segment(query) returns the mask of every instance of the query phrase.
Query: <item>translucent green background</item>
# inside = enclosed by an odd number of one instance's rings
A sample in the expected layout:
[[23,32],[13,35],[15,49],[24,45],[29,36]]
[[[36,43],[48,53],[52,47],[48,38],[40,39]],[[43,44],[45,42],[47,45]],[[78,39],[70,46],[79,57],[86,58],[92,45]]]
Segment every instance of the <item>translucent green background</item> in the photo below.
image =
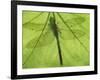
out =
[[[24,10],[22,14],[22,22],[23,32],[22,30],[23,38],[23,45],[22,62],[23,63],[22,66],[24,68],[43,68],[52,67],[56,67],[81,66],[85,66],[89,65],[90,61],[89,62],[90,57],[89,48],[90,48],[89,44],[90,30],[90,15],[86,13],[59,13],[62,17],[63,19],[70,28],[78,38],[77,40],[72,33],[57,14],[55,11],[56,21],[57,27],[59,28],[58,33],[59,31],[59,36],[61,49],[62,53],[63,61],[63,65],[61,66],[60,64],[57,45],[56,39],[52,32],[52,31],[50,28],[51,25],[49,24],[50,22],[50,20],[48,20],[48,24],[45,29],[42,36],[39,41],[36,47],[34,49],[34,45],[35,45],[37,41],[39,36],[40,36],[41,32],[43,29],[45,23],[46,23],[49,12],[36,12],[32,11]],[[52,18],[52,12],[51,12],[49,17],[51,16]]]

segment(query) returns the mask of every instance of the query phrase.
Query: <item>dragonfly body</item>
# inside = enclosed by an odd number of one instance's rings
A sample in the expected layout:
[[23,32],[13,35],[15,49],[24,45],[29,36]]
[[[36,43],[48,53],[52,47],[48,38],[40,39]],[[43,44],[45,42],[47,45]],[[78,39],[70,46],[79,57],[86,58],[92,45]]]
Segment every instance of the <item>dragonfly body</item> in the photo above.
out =
[[51,17],[50,18],[50,23],[51,27],[50,25],[52,31],[53,31],[54,36],[57,38],[58,38],[58,28],[55,21],[55,18]]
[[60,65],[64,65],[63,64],[61,52],[61,50],[59,38],[58,28],[56,23],[55,16],[51,17],[50,18],[50,25],[52,26],[50,26],[53,33],[56,38],[57,42],[58,50],[59,55]]

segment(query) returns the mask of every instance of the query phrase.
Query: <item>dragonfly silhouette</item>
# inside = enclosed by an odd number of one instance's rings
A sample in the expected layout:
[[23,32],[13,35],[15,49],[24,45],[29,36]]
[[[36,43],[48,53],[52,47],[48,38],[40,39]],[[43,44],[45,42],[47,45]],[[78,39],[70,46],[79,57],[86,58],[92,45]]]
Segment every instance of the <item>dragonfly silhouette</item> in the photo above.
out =
[[[77,16],[76,17],[71,19],[66,19],[65,21],[65,17],[62,16],[61,13],[57,12],[48,12],[46,16],[45,14],[46,18],[47,19],[43,22],[45,23],[41,23],[44,21],[42,21],[39,22],[35,20],[39,20],[39,17],[45,18],[41,16],[44,16],[42,15],[46,13],[42,12],[41,12],[38,14],[30,20],[25,23],[23,23],[23,27],[34,31],[34,30],[39,31],[40,31],[40,33],[38,37],[36,38],[34,38],[27,43],[26,47],[29,48],[33,48],[32,52],[29,55],[24,62],[23,65],[28,61],[30,57],[33,53],[35,48],[40,47],[46,46],[47,45],[51,43],[51,41],[52,43],[55,37],[57,44],[59,59],[60,66],[61,65],[63,65],[63,60],[62,51],[60,43],[61,43],[60,38],[64,40],[70,40],[74,39],[78,40],[78,41],[87,52],[88,52],[88,50],[85,46],[80,40],[79,38],[85,35],[86,33],[82,31],[83,27],[85,29],[81,24],[86,21],[85,20],[83,17],[75,15],[73,16]],[[71,14],[73,15],[73,13],[69,13]],[[48,36],[50,37],[48,40]],[[36,26],[38,27],[33,27]]]

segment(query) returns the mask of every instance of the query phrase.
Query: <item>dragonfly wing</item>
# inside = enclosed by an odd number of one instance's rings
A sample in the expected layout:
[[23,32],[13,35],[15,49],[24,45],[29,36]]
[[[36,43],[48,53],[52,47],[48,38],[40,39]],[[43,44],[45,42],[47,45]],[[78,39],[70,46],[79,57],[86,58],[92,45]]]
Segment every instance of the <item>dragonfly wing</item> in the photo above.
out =
[[43,23],[39,24],[40,23],[26,23],[28,24],[23,24],[23,27],[31,30],[36,30],[37,31],[42,29]]
[[[53,32],[49,30],[45,32],[41,37],[39,35],[38,37],[34,38],[27,43],[26,48],[33,48],[35,46],[37,47],[35,48],[47,46],[53,43],[54,37],[53,33],[51,33]],[[39,37],[41,38],[39,40]]]
[[[26,28],[31,30],[36,30],[37,31],[37,30],[41,30],[45,22],[48,15],[48,13],[45,13],[45,12],[33,12],[33,11],[25,11],[23,12],[23,18],[22,18],[23,20],[22,21],[23,21],[23,28]],[[28,21],[24,21],[24,18],[26,20],[29,17]],[[29,14],[31,14],[30,16]],[[27,18],[25,18],[26,16]],[[44,19],[43,16],[44,16]],[[31,17],[31,20],[30,17]],[[26,14],[26,13],[28,13]],[[34,16],[35,15],[35,16]],[[45,16],[44,15],[45,15]]]
[[[59,32],[60,36],[63,40],[72,40],[76,38],[77,36],[79,38],[83,37],[85,34],[86,33],[80,30],[76,29],[77,30],[72,30],[72,32],[69,30],[62,30]],[[75,37],[75,36],[76,36],[76,37]]]
[[[59,13],[63,17],[63,19],[65,22],[63,22],[70,26],[71,29],[84,29],[84,30],[88,30],[86,25],[89,24],[89,14],[84,13],[84,14],[78,13],[77,14],[76,13],[68,13],[67,15],[66,13]],[[57,15],[57,19],[58,21],[57,21],[57,24],[59,26],[60,29],[65,29],[66,27],[63,23],[62,20],[59,18],[59,16]],[[58,14],[58,13],[57,13]],[[87,21],[88,20],[88,21]]]
[[36,12],[24,10],[22,12],[22,23],[25,24],[32,21],[33,20],[34,20],[39,17],[42,16],[43,12]]
[[[84,20],[80,20],[79,16],[78,18],[74,18],[65,20],[66,22],[65,23],[71,27],[69,28],[76,29],[80,29],[78,28],[83,29],[84,27],[82,24],[86,21]],[[58,25],[61,25],[62,23],[63,22],[58,22]],[[67,27],[63,27],[66,25],[62,26],[61,29],[63,29]]]

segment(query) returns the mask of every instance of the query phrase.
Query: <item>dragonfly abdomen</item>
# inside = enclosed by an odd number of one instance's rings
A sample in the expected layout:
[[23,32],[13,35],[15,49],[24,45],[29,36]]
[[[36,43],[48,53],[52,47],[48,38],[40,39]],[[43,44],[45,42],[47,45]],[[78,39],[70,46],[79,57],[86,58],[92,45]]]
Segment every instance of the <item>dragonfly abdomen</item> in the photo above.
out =
[[50,25],[51,29],[53,32],[54,36],[55,36],[57,41],[58,51],[59,55],[60,65],[63,65],[62,57],[61,53],[61,49],[60,44],[58,32],[58,28],[56,24],[55,18],[51,17],[50,18]]

